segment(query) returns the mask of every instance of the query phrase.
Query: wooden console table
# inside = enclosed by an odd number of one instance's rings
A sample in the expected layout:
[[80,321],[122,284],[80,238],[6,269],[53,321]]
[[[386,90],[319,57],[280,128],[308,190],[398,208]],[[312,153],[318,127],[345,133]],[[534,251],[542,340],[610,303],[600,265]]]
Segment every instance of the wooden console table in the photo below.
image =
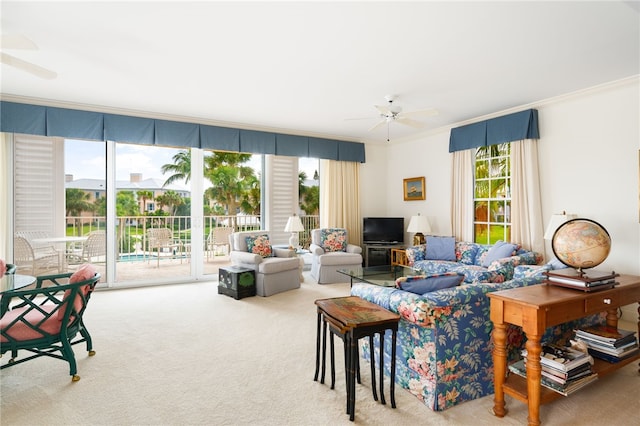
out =
[[391,265],[393,266],[397,265],[404,266],[408,266],[408,260],[406,254],[406,249],[404,248],[392,248],[391,251]]
[[[563,396],[541,386],[541,368],[540,364],[541,338],[546,328],[607,310],[607,325],[618,328],[617,308],[636,302],[640,303],[640,276],[621,275],[618,280],[620,284],[611,289],[592,292],[585,292],[544,284],[499,291],[487,294],[491,300],[491,311],[490,316],[494,326],[493,334],[494,346],[493,350],[495,395],[493,413],[502,418],[506,413],[504,393],[528,404],[528,425],[540,425],[539,410],[540,405]],[[528,339],[527,341],[526,380],[514,374],[506,376],[506,324],[521,326]],[[612,364],[594,357],[594,370],[601,376],[612,372],[639,359],[639,355]],[[638,310],[639,316],[638,327],[640,336],[640,304]]]

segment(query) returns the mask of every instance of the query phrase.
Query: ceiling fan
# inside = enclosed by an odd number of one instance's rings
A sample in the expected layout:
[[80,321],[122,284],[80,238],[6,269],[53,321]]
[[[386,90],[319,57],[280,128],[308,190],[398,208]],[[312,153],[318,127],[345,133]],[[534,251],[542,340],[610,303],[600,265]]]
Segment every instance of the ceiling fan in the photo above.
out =
[[379,122],[370,128],[369,131],[374,131],[387,124],[387,141],[389,141],[389,131],[390,123],[395,122],[418,129],[423,127],[424,123],[413,118],[414,117],[427,117],[437,115],[438,111],[433,108],[403,112],[402,106],[394,102],[396,101],[397,97],[393,95],[386,95],[385,99],[387,103],[384,105],[373,105],[378,110]]
[[14,49],[19,50],[38,50],[37,45],[32,41],[26,37],[19,35],[2,35],[0,42],[1,49],[0,54],[0,62],[4,64],[8,65],[29,73],[43,79],[54,79],[57,77],[57,73],[33,63],[25,61],[14,56],[4,52],[4,50],[10,50]]

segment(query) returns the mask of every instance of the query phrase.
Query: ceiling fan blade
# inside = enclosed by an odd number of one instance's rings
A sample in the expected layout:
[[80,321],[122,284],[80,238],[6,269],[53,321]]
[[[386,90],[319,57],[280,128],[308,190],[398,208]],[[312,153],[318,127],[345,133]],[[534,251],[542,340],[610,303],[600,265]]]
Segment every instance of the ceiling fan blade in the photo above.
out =
[[379,117],[377,116],[371,116],[369,117],[351,118],[343,119],[346,121],[363,120],[368,120],[379,119]]
[[384,119],[380,121],[375,125],[369,129],[370,133],[372,131],[374,131],[381,127],[387,123],[387,121],[388,120]]
[[424,123],[404,117],[396,117],[395,121],[396,121],[402,124],[410,126],[416,128],[420,128],[424,127]]
[[420,116],[425,117],[434,116],[439,114],[438,110],[434,108],[427,108],[429,109],[416,110],[403,112],[402,115],[405,116]]
[[389,105],[374,105],[375,108],[383,115],[391,115],[392,113],[391,109]]
[[44,79],[54,79],[57,77],[57,73],[29,62],[24,61],[6,53],[0,51],[0,62],[14,67]]
[[32,50],[37,50],[38,48],[36,44],[32,41],[26,37],[21,35],[2,35],[0,39],[0,45],[2,49],[9,49]]

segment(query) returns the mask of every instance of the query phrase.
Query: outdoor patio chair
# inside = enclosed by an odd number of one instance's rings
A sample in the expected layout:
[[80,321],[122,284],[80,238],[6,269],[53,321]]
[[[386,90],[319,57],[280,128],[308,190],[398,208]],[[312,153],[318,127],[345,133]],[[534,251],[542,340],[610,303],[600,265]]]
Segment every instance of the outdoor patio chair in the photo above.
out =
[[220,247],[224,248],[225,254],[229,254],[230,250],[229,236],[233,233],[234,229],[231,227],[216,227],[211,229],[206,241],[207,249],[207,261],[212,255],[214,258]]
[[161,254],[168,251],[171,257],[175,257],[176,253],[181,251],[182,244],[174,239],[172,230],[168,228],[151,228],[146,231],[146,240],[149,253],[151,254],[155,251],[157,254],[157,265],[159,268]]
[[[74,352],[71,346],[85,342],[89,357],[94,355],[91,337],[83,322],[83,315],[95,286],[100,279],[93,266],[86,263],[73,274],[69,273],[37,277],[36,289],[8,291],[2,294],[0,301],[0,354],[11,353],[11,357],[0,369],[7,368],[43,356],[64,360],[69,363],[70,373],[74,382],[79,380]],[[18,360],[18,353],[21,349],[33,354]]]
[[62,271],[62,254],[57,251],[52,247],[42,247],[38,249],[34,249],[29,241],[25,237],[17,236],[14,239],[14,262],[18,270],[23,270],[31,275],[36,276],[41,273],[54,270],[58,273]]
[[93,231],[89,233],[86,240],[81,243],[79,248],[70,250],[67,254],[67,258],[70,263],[102,263],[106,262],[106,233],[103,229],[97,231]]

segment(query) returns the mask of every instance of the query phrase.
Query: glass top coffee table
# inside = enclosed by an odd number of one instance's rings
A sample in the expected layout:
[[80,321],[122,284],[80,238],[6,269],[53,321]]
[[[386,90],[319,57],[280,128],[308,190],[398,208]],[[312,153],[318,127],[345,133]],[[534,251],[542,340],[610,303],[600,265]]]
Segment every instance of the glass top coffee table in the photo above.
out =
[[411,276],[420,275],[420,271],[407,266],[395,265],[384,265],[380,266],[362,267],[348,269],[340,269],[336,271],[350,277],[351,285],[352,285],[354,281],[388,287],[394,287],[396,278],[407,276]]

